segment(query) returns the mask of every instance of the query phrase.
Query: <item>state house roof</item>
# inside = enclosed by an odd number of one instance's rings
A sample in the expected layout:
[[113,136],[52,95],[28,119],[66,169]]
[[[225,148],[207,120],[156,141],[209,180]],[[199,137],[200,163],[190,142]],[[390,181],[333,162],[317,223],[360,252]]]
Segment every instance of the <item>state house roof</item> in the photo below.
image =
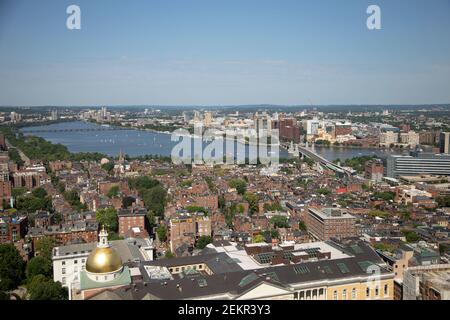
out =
[[[187,273],[182,276],[174,276],[174,280],[164,280],[149,282],[135,283],[128,287],[120,288],[113,292],[125,299],[176,299],[211,298],[232,299],[237,298],[253,288],[263,283],[283,289],[288,293],[295,288],[312,286],[312,282],[321,282],[341,280],[357,277],[365,278],[369,276],[368,268],[374,265],[379,266],[381,275],[393,276],[392,272],[385,268],[384,263],[373,249],[361,242],[354,242],[346,244],[335,244],[336,248],[353,255],[343,258],[277,266],[269,266],[253,270],[232,270],[228,267],[222,270],[223,264],[217,265],[217,273],[210,275],[199,272]],[[189,263],[204,261],[214,262],[217,257],[224,257],[222,252],[218,254],[190,257]],[[177,258],[158,261],[162,265],[187,265],[186,258]]]

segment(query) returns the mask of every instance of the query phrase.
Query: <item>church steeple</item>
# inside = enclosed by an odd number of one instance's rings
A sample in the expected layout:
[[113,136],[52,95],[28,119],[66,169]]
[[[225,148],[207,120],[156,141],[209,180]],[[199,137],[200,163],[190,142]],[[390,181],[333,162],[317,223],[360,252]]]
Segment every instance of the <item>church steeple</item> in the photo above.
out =
[[122,148],[120,148],[119,156],[118,160],[119,164],[123,164],[125,160],[124,158],[124,154],[123,153]]

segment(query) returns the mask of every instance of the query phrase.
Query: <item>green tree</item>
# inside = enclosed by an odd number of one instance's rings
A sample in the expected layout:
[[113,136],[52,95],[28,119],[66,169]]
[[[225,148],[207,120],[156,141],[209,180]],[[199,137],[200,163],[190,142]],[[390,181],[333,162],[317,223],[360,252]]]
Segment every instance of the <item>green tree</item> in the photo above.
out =
[[0,244],[0,291],[7,291],[15,289],[23,281],[24,277],[25,264],[18,250],[11,244]]
[[39,252],[39,256],[40,256],[50,261],[51,261],[52,257],[52,253],[53,249],[56,245],[56,243],[55,239],[46,236],[36,241],[36,251]]
[[119,186],[114,186],[110,188],[107,194],[107,197],[112,198],[117,197],[119,194]]
[[80,198],[78,192],[75,190],[70,190],[68,191],[64,191],[63,195],[65,200],[70,204],[73,209],[78,211],[82,211],[86,210],[86,205],[81,203],[80,200]]
[[195,246],[199,249],[204,249],[208,244],[212,242],[212,237],[210,236],[201,236],[197,241]]
[[229,188],[235,188],[239,195],[244,195],[247,190],[247,182],[244,181],[246,180],[238,179],[233,179],[227,184],[231,187]]
[[290,227],[289,222],[287,218],[288,217],[280,216],[273,216],[270,220],[270,221],[274,226],[276,228],[288,228]]
[[41,187],[40,187],[38,188],[37,188],[32,191],[32,195],[37,198],[43,199],[44,198],[47,196],[47,193],[45,189]]
[[116,232],[118,228],[118,218],[116,209],[112,207],[109,207],[109,208],[97,210],[96,215],[96,221],[100,224],[98,225],[104,226],[109,231]]
[[299,230],[304,231],[308,230],[307,229],[306,224],[305,225],[304,221],[299,221]]
[[114,163],[113,162],[109,162],[107,163],[106,163],[101,166],[103,170],[104,170],[109,173],[111,173],[113,171],[114,167]]
[[247,184],[244,180],[240,179],[233,179],[229,181],[229,185],[231,188],[235,188],[237,190],[238,194],[243,195],[246,193],[247,185]]
[[174,257],[173,253],[169,250],[168,249],[165,253],[165,258],[172,259],[170,258],[174,258]]
[[439,207],[450,207],[450,196],[445,196],[443,197],[439,197],[436,199],[438,203]]
[[28,195],[26,196],[22,196],[17,198],[16,201],[16,208],[20,211],[26,212],[29,213],[33,213],[37,211],[38,210],[46,210],[48,211],[52,209],[52,201],[51,197],[47,197],[41,198],[35,197],[32,195]]
[[137,190],[141,193],[146,189],[150,189],[156,186],[160,185],[159,181],[151,178],[147,176],[142,176],[137,178],[129,179],[129,181],[128,181],[130,188]]
[[201,212],[205,214],[206,215],[208,215],[209,212],[208,209],[204,208],[204,207],[192,205],[193,206],[187,206],[186,209],[189,213]]
[[31,280],[27,285],[28,292],[29,294],[30,300],[68,300],[68,293],[66,288],[62,287],[60,282],[55,282],[51,279],[47,278],[43,275],[37,275],[31,279]]
[[317,188],[317,193],[323,195],[327,195],[331,194],[331,191],[329,189],[325,188],[319,188],[318,190]]
[[166,203],[167,199],[167,192],[162,186],[158,185],[154,187],[146,190],[142,193],[142,197],[145,205],[148,210],[154,212],[158,216],[163,217]]
[[419,235],[413,231],[404,229],[400,231],[404,234],[407,242],[411,243],[418,242],[420,239]]
[[254,236],[252,240],[253,243],[263,243],[265,240],[264,236],[260,234],[259,234],[255,236]]
[[36,256],[31,259],[28,263],[26,269],[26,276],[29,282],[34,276],[40,275],[38,274],[43,275],[47,277],[51,277],[52,275],[52,261],[44,257],[40,256]]
[[259,212],[259,208],[258,204],[259,198],[256,194],[250,193],[246,193],[244,197],[244,199],[248,202],[249,206],[249,214],[252,215]]
[[16,198],[21,196],[25,194],[27,192],[26,188],[20,187],[15,187],[17,188],[13,188],[11,193],[12,197]]
[[163,225],[159,225],[156,231],[158,238],[161,242],[165,242],[167,237],[167,228]]
[[389,201],[393,201],[395,197],[395,193],[393,192],[375,192],[373,197],[376,199],[380,200]]

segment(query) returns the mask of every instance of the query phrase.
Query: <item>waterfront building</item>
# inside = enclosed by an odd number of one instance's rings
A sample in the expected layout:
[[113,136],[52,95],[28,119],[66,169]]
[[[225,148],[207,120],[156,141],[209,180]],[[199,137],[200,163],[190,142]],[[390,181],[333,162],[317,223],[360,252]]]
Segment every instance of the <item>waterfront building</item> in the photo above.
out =
[[420,154],[406,156],[400,155],[390,155],[387,159],[387,163],[386,176],[393,178],[398,178],[402,176],[420,175],[424,174],[441,175],[450,176],[450,155],[441,154],[419,153]]
[[382,132],[380,135],[380,146],[389,147],[389,146],[397,144],[398,142],[399,135],[398,132],[392,131],[385,131],[387,132]]
[[420,140],[419,138],[419,134],[413,131],[407,131],[409,132],[404,132],[400,133],[400,143],[404,145],[408,145],[412,148],[417,147],[415,146],[419,145]]

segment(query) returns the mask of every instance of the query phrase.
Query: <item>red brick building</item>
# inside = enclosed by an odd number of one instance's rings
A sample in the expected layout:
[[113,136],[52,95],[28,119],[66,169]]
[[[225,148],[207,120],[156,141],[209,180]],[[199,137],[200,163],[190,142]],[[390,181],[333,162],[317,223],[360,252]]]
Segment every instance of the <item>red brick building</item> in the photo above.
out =
[[124,236],[131,229],[136,228],[140,228],[141,230],[145,230],[146,224],[145,222],[147,210],[121,210],[118,212],[119,228],[119,235]]

